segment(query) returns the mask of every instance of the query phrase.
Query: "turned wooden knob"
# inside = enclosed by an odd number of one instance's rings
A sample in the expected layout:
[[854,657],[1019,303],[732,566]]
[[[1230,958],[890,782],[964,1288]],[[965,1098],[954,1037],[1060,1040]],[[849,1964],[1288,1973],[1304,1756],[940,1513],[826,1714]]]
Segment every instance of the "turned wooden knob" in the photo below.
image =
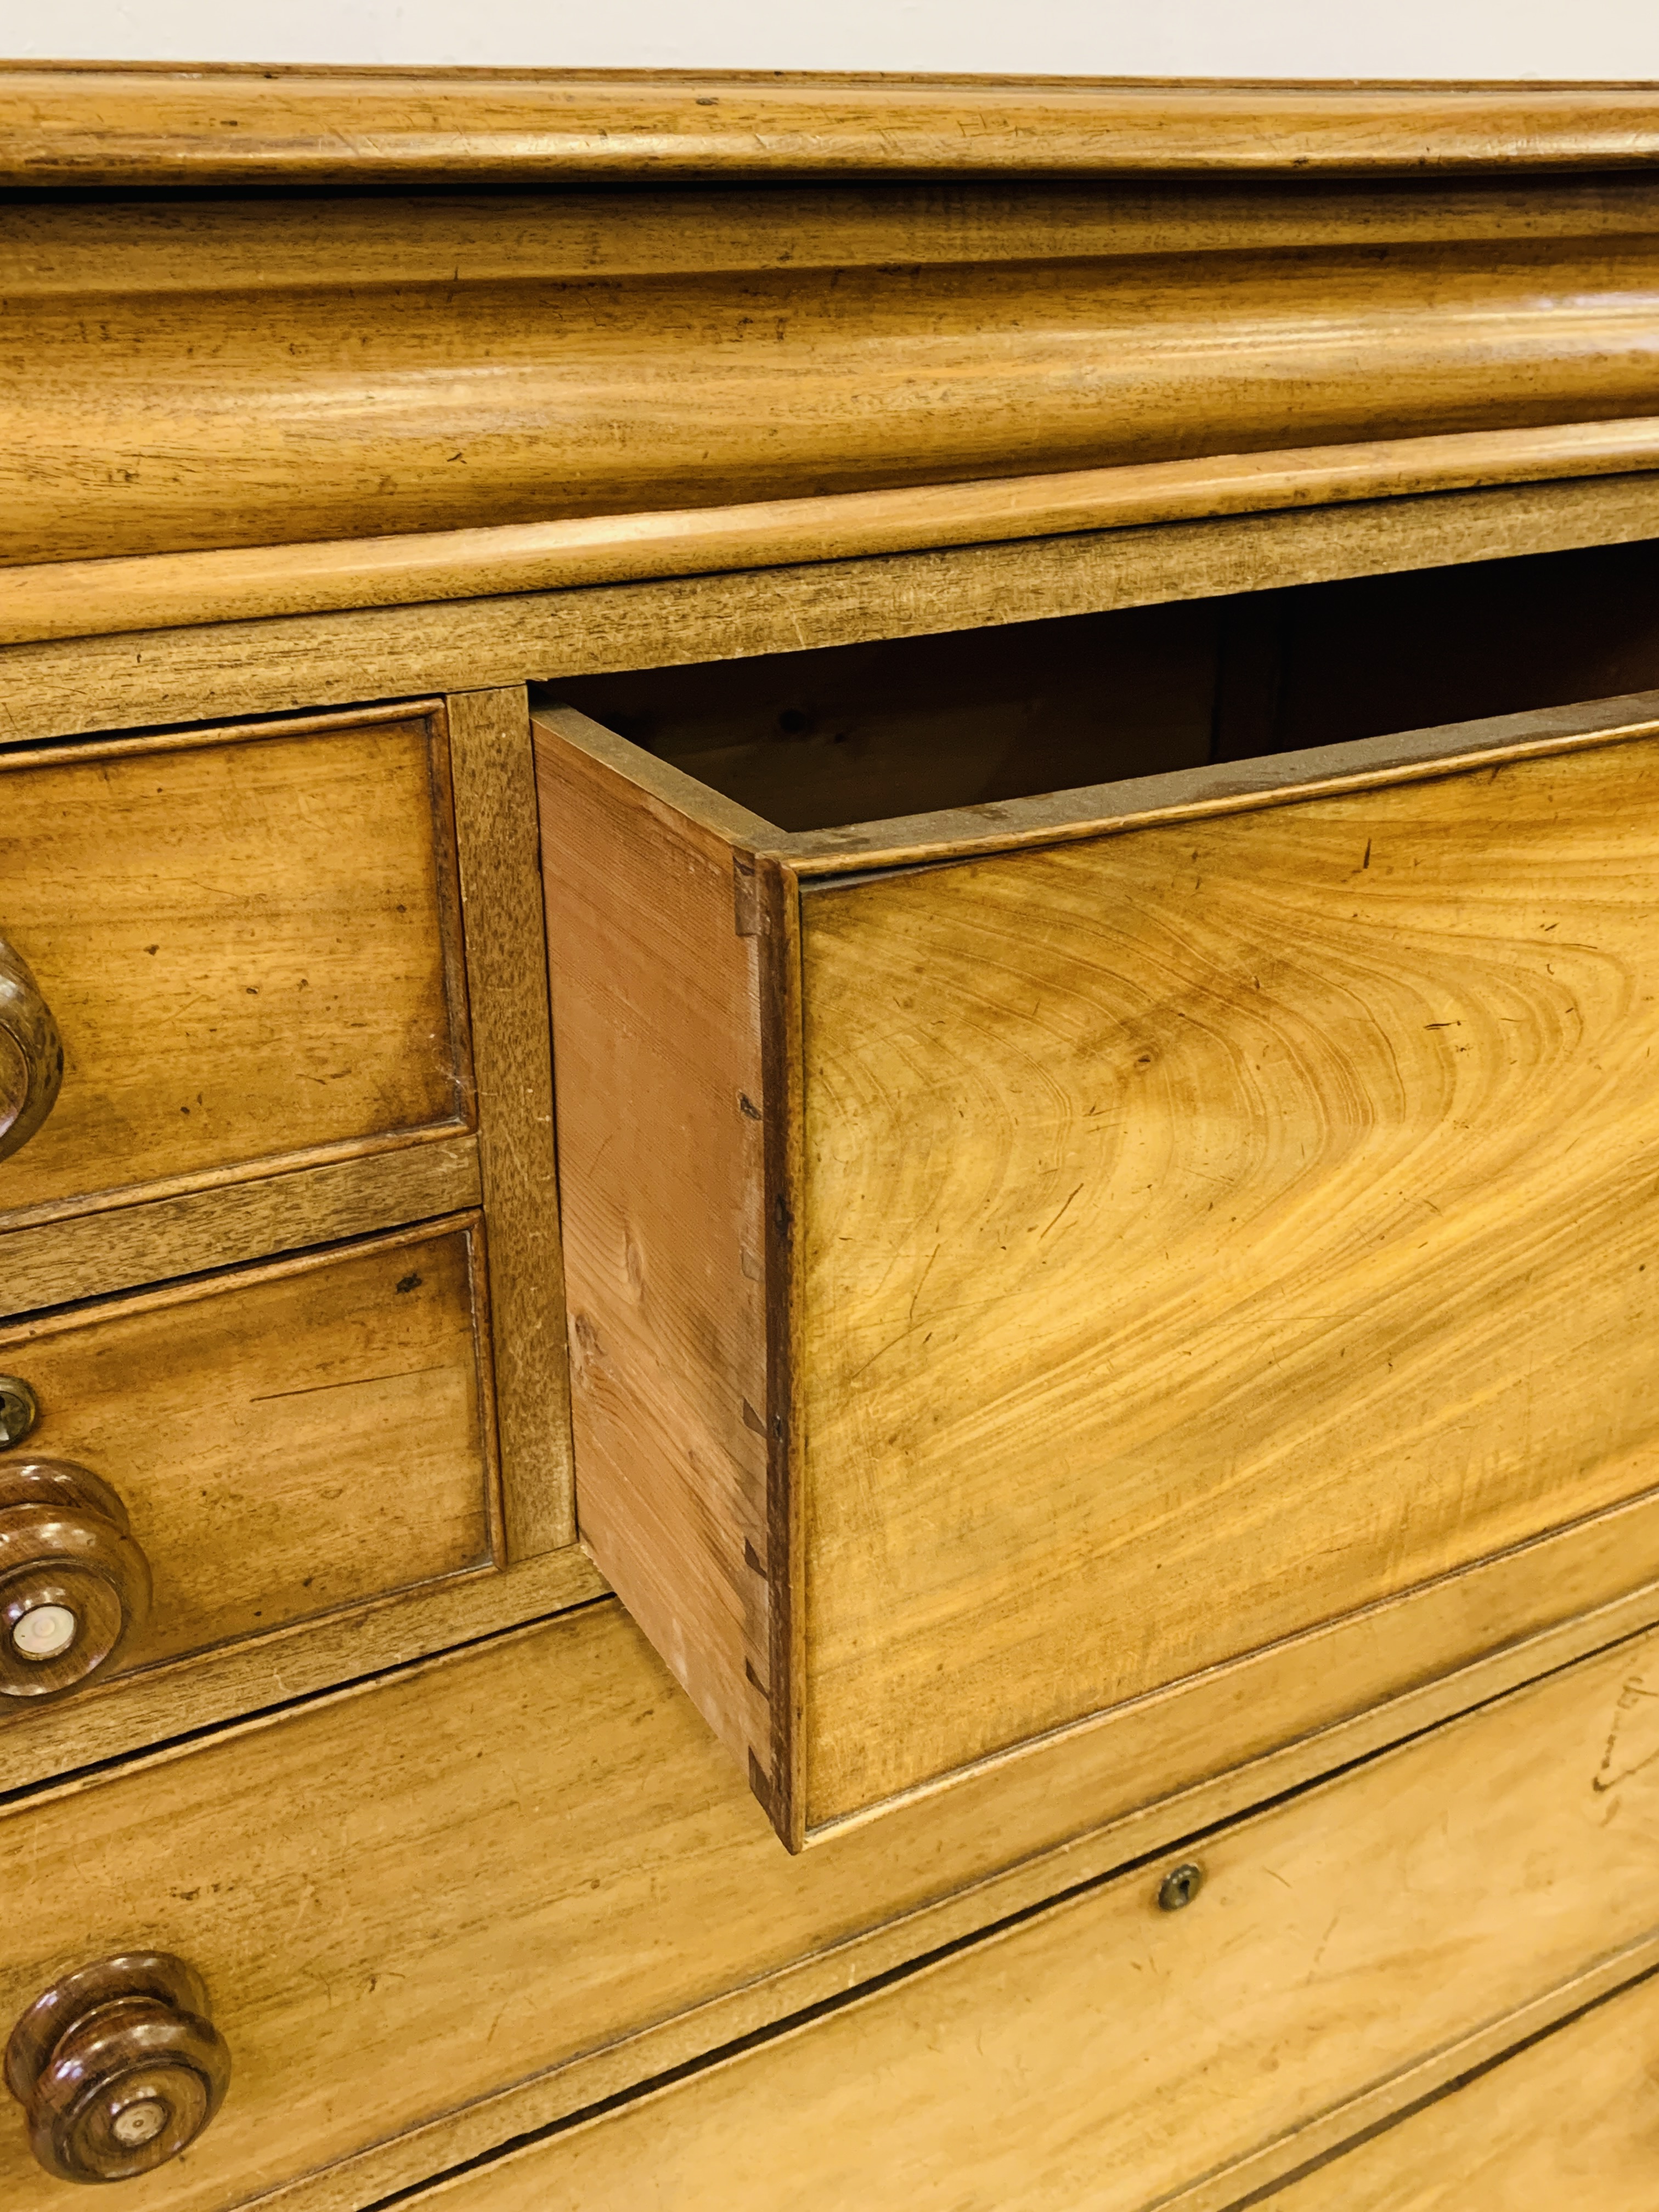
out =
[[83,1468],[59,1461],[0,1461],[0,1696],[42,1698],[73,1689],[108,1663],[149,1613],[151,1573],[143,1553],[131,1536],[126,1509],[108,1485]]
[[33,1136],[49,1115],[58,1097],[64,1070],[64,1051],[56,1024],[26,961],[0,937],[0,1161],[17,1151]]
[[117,2182],[152,2171],[187,2147],[210,2122],[223,2100],[231,2071],[228,2049],[213,2022],[203,1979],[187,1962],[168,1954],[140,1953],[106,1959],[70,1972],[34,2002],[16,2024],[6,2049],[6,2083],[25,2110],[32,2150],[46,2172],[68,2182]]

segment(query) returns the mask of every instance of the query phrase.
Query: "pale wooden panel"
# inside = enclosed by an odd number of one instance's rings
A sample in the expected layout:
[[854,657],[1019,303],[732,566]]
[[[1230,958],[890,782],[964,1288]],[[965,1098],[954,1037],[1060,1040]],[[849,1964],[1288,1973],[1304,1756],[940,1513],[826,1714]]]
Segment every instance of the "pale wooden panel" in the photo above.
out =
[[520,688],[453,696],[447,703],[460,873],[466,914],[465,949],[469,1012],[477,1088],[482,1164],[490,1239],[490,1307],[507,1554],[524,1559],[573,1541],[575,1534],[563,1282],[560,1247],[547,975],[535,783],[526,694]]
[[732,854],[726,841],[659,804],[563,737],[556,714],[533,722],[550,957],[579,1527],[592,1553],[744,1771],[774,1771],[767,1696],[773,1662],[768,1588],[766,1222],[759,939],[755,915],[741,936]]
[[375,70],[16,63],[0,74],[6,180],[23,185],[394,182],[401,179],[568,183],[593,177],[885,174],[1154,173],[1458,173],[1488,168],[1620,167],[1650,159],[1659,126],[1653,88],[1638,85],[1289,85],[1215,82],[1151,83],[1027,77],[847,76],[826,73]]
[[1659,2137],[1659,1981],[1650,1978],[1603,2003],[1478,2078],[1273,2197],[1273,2212],[1649,2212],[1655,2197],[1654,2143]]
[[0,1169],[0,1218],[149,1183],[198,1184],[221,1173],[325,1148],[362,1148],[401,1133],[464,1122],[471,1115],[447,775],[441,740],[425,714],[407,713],[307,730],[120,742],[108,747],[0,757],[0,925],[32,966],[64,1036],[67,1067],[58,1103],[40,1133]]
[[486,526],[1328,444],[1374,437],[1380,420],[1398,437],[1565,424],[1652,412],[1650,351],[1659,327],[1659,251],[1651,237],[1616,236],[1122,257],[1082,260],[743,270],[647,277],[412,283],[388,266],[367,313],[361,284],[214,292],[27,294],[6,303],[8,338],[31,373],[12,396],[0,466],[0,561],[40,562]]
[[1659,530],[1659,474],[1489,487],[1294,512],[1186,521],[1040,540],[795,564],[776,570],[510,594],[435,605],[370,607],[350,614],[300,615],[112,636],[0,647],[0,710],[18,738],[291,708],[426,689],[454,690],[939,631],[1346,576],[1652,538]]
[[596,2205],[670,2206],[684,2212],[775,2212],[781,2173],[799,2211],[1135,2212],[1167,2201],[1209,2212],[1297,2159],[1298,2141],[1339,2108],[1408,2094],[1438,2066],[1442,2080],[1504,2014],[1534,2016],[1542,1991],[1571,1991],[1611,1953],[1648,1964],[1659,1937],[1648,1863],[1659,1837],[1658,1670],[1651,1638],[1568,1672],[1187,1850],[1206,1876],[1195,1903],[1171,1914],[1155,1903],[1170,1857],[1157,1860],[735,2060],[431,2193],[450,2212],[587,2212]]
[[1383,1597],[1659,1483],[1652,1372],[1659,1276],[1650,1266],[1659,1136],[1659,980],[1651,920],[1659,885],[1651,799],[1659,744],[1637,740],[1446,778],[804,894],[807,1170],[805,1289],[809,1820],[820,1823],[1003,1746]]
[[[151,1616],[120,1663],[128,1671],[488,1564],[494,1552],[494,1421],[479,1344],[483,1266],[475,1220],[409,1232],[314,1259],[275,1264],[0,1330],[0,1366],[31,1383],[42,1406],[28,1451],[88,1466],[118,1491],[155,1574]],[[29,1727],[30,1709],[8,1700],[0,1727]]]

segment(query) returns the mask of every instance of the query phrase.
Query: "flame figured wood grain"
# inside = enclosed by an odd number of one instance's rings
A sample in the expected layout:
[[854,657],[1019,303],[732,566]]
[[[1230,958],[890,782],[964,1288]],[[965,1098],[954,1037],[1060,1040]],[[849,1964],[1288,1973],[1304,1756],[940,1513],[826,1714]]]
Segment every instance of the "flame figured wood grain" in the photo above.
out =
[[1447,777],[803,894],[808,1207],[805,1273],[809,1817],[828,1820],[1097,1705],[1108,1706],[1659,1482],[1652,1364],[1659,1278],[1649,1263],[1659,1147],[1659,964],[1654,949],[1656,739],[1639,738]]

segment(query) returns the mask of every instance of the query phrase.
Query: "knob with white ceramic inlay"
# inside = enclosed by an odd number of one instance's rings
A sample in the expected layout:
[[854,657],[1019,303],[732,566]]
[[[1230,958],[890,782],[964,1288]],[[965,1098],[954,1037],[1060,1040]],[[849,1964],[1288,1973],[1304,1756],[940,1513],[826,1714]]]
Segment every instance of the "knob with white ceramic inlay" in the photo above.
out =
[[92,2184],[120,2181],[149,2172],[187,2148],[210,2122],[222,2101],[231,2072],[229,2051],[215,2025],[203,1978],[186,1961],[168,1954],[134,1953],[104,1959],[67,1973],[29,2006],[13,2030],[5,2053],[6,2084],[24,2109],[31,2148],[40,2166],[60,2180]]
[[148,1613],[152,1590],[149,1563],[131,1534],[127,1510],[113,1490],[89,1470],[69,1462],[45,1460],[0,1461],[0,1697],[36,1700],[71,1691],[111,1664]]

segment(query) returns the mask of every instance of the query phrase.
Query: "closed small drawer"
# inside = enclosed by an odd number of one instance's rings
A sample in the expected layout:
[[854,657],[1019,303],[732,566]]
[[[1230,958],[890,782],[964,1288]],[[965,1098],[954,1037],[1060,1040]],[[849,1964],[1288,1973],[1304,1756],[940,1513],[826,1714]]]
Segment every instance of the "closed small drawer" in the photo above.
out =
[[0,758],[0,1227],[375,1148],[471,1124],[471,1086],[461,970],[447,743],[441,709],[419,707],[16,752]]
[[[791,1845],[1014,1747],[1224,1668],[1616,1508],[1659,1483],[1659,693],[1364,738],[1340,664],[1286,731],[1301,749],[1218,762],[1227,658],[1206,610],[1156,610],[1182,620],[1189,664],[1160,725],[1141,629],[1119,722],[1110,617],[1096,622],[1091,656],[1028,634],[1003,684],[1005,747],[987,739],[997,694],[982,643],[952,693],[941,641],[927,641],[938,696],[854,709],[887,663],[803,653],[774,672],[772,738],[748,677],[706,669],[590,682],[537,716],[581,1529],[599,1565],[733,1751]],[[1009,796],[849,824],[831,804],[879,805],[886,747],[896,793]],[[782,797],[794,725],[815,732],[787,832],[740,803],[757,787]],[[1481,670],[1412,688],[1395,669],[1389,708],[1480,701]],[[1096,770],[1129,780],[1047,792],[1044,769],[1079,776],[1088,708]],[[1060,683],[1053,749],[1027,695]],[[974,737],[966,767],[949,742],[953,700]],[[1583,674],[1564,638],[1554,689]],[[1322,704],[1339,743],[1313,748]]]
[[[90,1699],[145,1671],[419,1585],[489,1570],[499,1549],[499,1517],[479,1219],[468,1216],[288,1261],[254,1267],[0,1329],[0,1416],[9,1443],[0,1453],[0,1740],[63,1698]],[[282,1694],[278,1666],[266,1695]]]
[[[217,2212],[289,2186],[296,2208],[369,2203],[868,1983],[853,2003],[453,2188],[467,2212],[644,2204],[775,2212],[780,2181],[811,2212],[904,2203],[987,2212],[1134,2212],[1209,2175],[1194,2206],[1220,2207],[1457,2074],[1659,1956],[1651,1863],[1659,1842],[1659,1635],[1601,1653],[1272,1807],[1147,1857],[1143,1830],[1080,1885],[1074,1844],[1044,1867],[1060,1902],[1003,1923],[978,1878],[1026,1862],[1032,1841],[992,1792],[974,1807],[913,1806],[792,1859],[618,1607],[607,1603],[0,1811],[0,2028],[105,1961],[147,1954],[180,1960],[197,1975],[231,2069],[224,2108],[181,2162],[125,2185],[134,2207]],[[0,2194],[10,2212],[46,2212],[62,2196],[27,2146],[25,2114],[0,2103]]]

